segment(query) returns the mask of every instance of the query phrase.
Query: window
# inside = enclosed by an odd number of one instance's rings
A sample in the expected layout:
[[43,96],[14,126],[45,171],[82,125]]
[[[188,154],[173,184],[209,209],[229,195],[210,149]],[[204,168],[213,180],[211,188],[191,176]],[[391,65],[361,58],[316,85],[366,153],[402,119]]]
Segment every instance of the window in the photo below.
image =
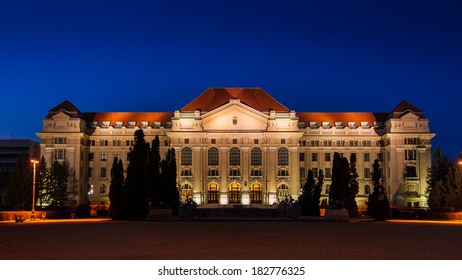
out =
[[306,128],[306,123],[304,121],[300,121],[298,122],[298,126],[301,130],[302,129]]
[[229,153],[230,155],[230,166],[240,166],[240,150],[238,148],[234,147],[232,148],[231,148]]
[[286,144],[286,139],[281,139],[281,144]]
[[251,166],[261,166],[262,164],[262,152],[260,148],[259,148],[256,147],[251,150]]
[[107,161],[107,152],[102,152],[101,155],[101,161]]
[[342,121],[336,121],[335,123],[335,127],[340,129],[344,127],[344,125]]
[[364,162],[370,162],[370,154],[368,153],[364,153]]
[[300,140],[299,142],[300,146],[306,146],[306,140]]
[[416,150],[405,150],[405,160],[416,160]]
[[191,148],[187,147],[186,147],[181,150],[181,165],[184,166],[191,166],[192,164],[192,152]]
[[146,128],[148,125],[148,121],[141,121],[140,124],[141,127]]
[[106,167],[101,167],[100,172],[100,178],[106,178],[107,175],[107,171]]
[[122,141],[120,140],[113,140],[113,146],[121,146]]
[[312,168],[313,174],[316,179],[318,176],[318,168]]
[[337,146],[344,146],[345,145],[345,141],[343,140],[337,140]]
[[361,121],[361,127],[366,128],[370,127],[369,122],[367,121]]
[[58,138],[54,138],[54,144],[67,144],[67,138],[60,137]]
[[114,154],[115,158],[121,159],[120,158],[120,152],[115,152]]
[[312,153],[312,161],[318,161],[318,153]]
[[235,146],[238,142],[237,139],[232,139],[232,142]]
[[383,154],[381,153],[377,153],[377,158],[379,162],[382,162],[383,160]]
[[254,139],[254,144],[257,145],[259,144],[259,139]]
[[348,127],[351,128],[356,128],[356,122],[354,121],[349,121],[348,123]]
[[255,169],[251,170],[251,176],[254,177],[261,177],[262,175],[262,171],[258,169]]
[[319,141],[317,140],[311,140],[310,142],[311,146],[319,146]]
[[349,146],[358,146],[358,141],[356,140],[350,140],[349,142]]
[[238,119],[237,121],[237,117],[233,117],[232,121],[233,125],[237,125]]
[[371,145],[371,141],[369,140],[363,140],[362,142],[362,146],[365,146],[370,147]]
[[188,138],[184,139],[184,144],[189,144],[190,142]]
[[100,195],[102,195],[102,196],[107,194],[107,188],[105,184],[102,184],[100,187]]
[[128,121],[128,127],[135,127],[136,125],[136,121]]
[[211,144],[215,145],[216,143],[216,139],[211,139]]
[[104,128],[108,128],[110,125],[110,121],[102,121],[102,127]]
[[332,146],[332,141],[330,140],[324,140],[323,142],[323,146]]
[[88,169],[88,176],[89,178],[93,177],[93,169],[94,168],[90,167]]
[[325,153],[325,161],[327,162],[331,161],[331,154],[329,153]]
[[234,169],[230,170],[229,176],[234,177],[239,177],[240,175],[240,170],[238,169]]
[[55,152],[55,159],[58,160],[62,160],[66,159],[66,149],[56,149]]
[[371,189],[370,185],[366,185],[364,189],[364,193],[365,195],[369,195],[371,193]]
[[172,126],[172,122],[168,121],[165,123],[165,128],[171,128]]
[[97,121],[92,121],[91,126],[93,128],[97,127],[98,123]]
[[90,144],[91,146],[95,146],[96,145],[96,141],[94,140],[90,140]]
[[188,169],[183,170],[181,172],[181,176],[191,177],[192,175],[192,170]]
[[218,177],[219,175],[219,171],[215,169],[211,170],[208,170],[208,176],[214,177]]
[[323,121],[322,123],[322,127],[325,128],[330,128],[331,126],[330,127],[330,122],[328,121]]
[[305,179],[306,177],[306,172],[305,168],[301,167],[303,168],[300,168],[300,173],[299,176],[300,174],[300,179]]
[[364,178],[371,178],[370,168],[364,168]]
[[312,128],[318,128],[318,123],[317,122],[313,122],[313,121],[309,123],[311,129]]
[[156,121],[154,122],[153,123],[153,128],[160,128],[161,126],[161,122],[160,121]]
[[290,175],[289,174],[288,170],[284,169],[280,169],[282,170],[278,170],[278,176],[286,177]]
[[281,184],[278,188],[278,197],[280,197],[280,199],[283,199],[290,195],[289,187],[285,184]]
[[406,166],[406,178],[417,178],[416,166],[413,166],[410,165]]
[[123,126],[123,122],[121,121],[116,121],[114,125],[115,128],[121,128]]
[[219,164],[219,152],[217,148],[213,147],[209,149],[208,154],[208,166],[218,166]]
[[325,168],[325,175],[324,173],[325,177],[326,178],[331,178],[331,168]]
[[299,161],[303,162],[304,160],[305,162],[305,153],[299,153]]
[[108,146],[109,145],[109,141],[107,140],[100,140],[100,146]]
[[326,195],[329,194],[330,190],[330,185],[329,184],[325,186],[325,193]]
[[288,166],[288,149],[284,147],[283,147],[278,150],[278,166]]

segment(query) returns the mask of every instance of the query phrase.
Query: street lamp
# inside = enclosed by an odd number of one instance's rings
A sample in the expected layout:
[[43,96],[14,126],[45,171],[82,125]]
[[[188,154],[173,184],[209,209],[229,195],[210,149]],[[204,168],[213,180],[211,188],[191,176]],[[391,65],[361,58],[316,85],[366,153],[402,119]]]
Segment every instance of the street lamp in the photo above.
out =
[[31,220],[35,220],[35,195],[36,177],[36,165],[40,162],[37,160],[32,159],[31,162],[32,164],[33,162],[33,182],[32,199],[32,205]]

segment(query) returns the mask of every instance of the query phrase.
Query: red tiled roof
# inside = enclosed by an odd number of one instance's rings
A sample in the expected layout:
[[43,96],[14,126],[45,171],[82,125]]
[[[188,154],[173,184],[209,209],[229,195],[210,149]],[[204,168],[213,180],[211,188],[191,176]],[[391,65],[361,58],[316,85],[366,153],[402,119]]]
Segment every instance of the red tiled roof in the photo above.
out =
[[361,126],[361,122],[365,121],[369,122],[369,126],[373,126],[375,122],[385,122],[387,119],[388,113],[382,113],[360,112],[338,112],[334,113],[318,112],[304,112],[300,113],[297,113],[299,120],[305,122],[308,127],[311,122],[317,122],[317,126],[322,126],[322,122],[326,121],[330,121],[330,126],[335,126],[335,122],[343,122],[343,126],[347,127],[349,122],[355,121],[356,126]]
[[261,88],[209,88],[188,104],[181,109],[181,111],[191,112],[197,110],[208,112],[213,110],[229,102],[230,99],[240,99],[241,102],[257,110],[263,112],[269,111],[271,109],[277,112],[287,112],[290,110],[276,100]]
[[390,115],[391,118],[399,118],[405,114],[406,113],[410,111],[417,115],[418,117],[423,118],[424,118],[424,116],[423,111],[406,101],[402,101],[392,112]]
[[68,100],[64,100],[63,102],[53,108],[49,110],[47,117],[48,118],[49,118],[61,112],[62,112],[68,115],[72,118],[82,118],[83,116],[81,112],[69,101]]
[[175,115],[171,112],[98,112],[96,113],[84,113],[84,118],[90,125],[93,121],[97,121],[99,126],[101,125],[103,121],[110,121],[110,126],[114,126],[116,121],[121,121],[123,122],[122,126],[127,126],[129,121],[136,121],[136,125],[139,126],[141,121],[149,121],[148,125],[152,126],[154,122],[161,122],[161,125],[164,126],[166,122],[170,122],[172,117]]

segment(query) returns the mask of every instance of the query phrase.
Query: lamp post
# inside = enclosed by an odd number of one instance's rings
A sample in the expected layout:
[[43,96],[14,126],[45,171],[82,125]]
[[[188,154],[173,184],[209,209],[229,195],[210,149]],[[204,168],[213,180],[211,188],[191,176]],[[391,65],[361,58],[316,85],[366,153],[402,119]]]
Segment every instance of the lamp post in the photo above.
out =
[[35,195],[36,177],[36,165],[40,162],[37,160],[32,159],[31,162],[32,164],[33,162],[33,181],[32,198],[32,205],[31,220],[35,220]]

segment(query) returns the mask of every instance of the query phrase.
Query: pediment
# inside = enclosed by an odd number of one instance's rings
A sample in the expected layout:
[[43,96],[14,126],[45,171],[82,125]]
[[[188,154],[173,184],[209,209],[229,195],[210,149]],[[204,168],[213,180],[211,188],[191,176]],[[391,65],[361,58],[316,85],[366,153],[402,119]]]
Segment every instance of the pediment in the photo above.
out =
[[60,112],[56,114],[52,117],[53,120],[58,121],[60,120],[67,121],[70,119],[70,116],[63,112]]
[[419,116],[418,116],[411,111],[408,111],[408,112],[404,114],[401,118],[402,121],[407,121],[411,122],[413,121],[417,121],[419,120]]
[[214,110],[207,113],[202,116],[203,123],[202,123],[204,130],[237,131],[261,131],[267,129],[267,123],[268,115],[260,112],[246,105],[239,102],[239,100],[233,100],[233,102],[228,103]]

